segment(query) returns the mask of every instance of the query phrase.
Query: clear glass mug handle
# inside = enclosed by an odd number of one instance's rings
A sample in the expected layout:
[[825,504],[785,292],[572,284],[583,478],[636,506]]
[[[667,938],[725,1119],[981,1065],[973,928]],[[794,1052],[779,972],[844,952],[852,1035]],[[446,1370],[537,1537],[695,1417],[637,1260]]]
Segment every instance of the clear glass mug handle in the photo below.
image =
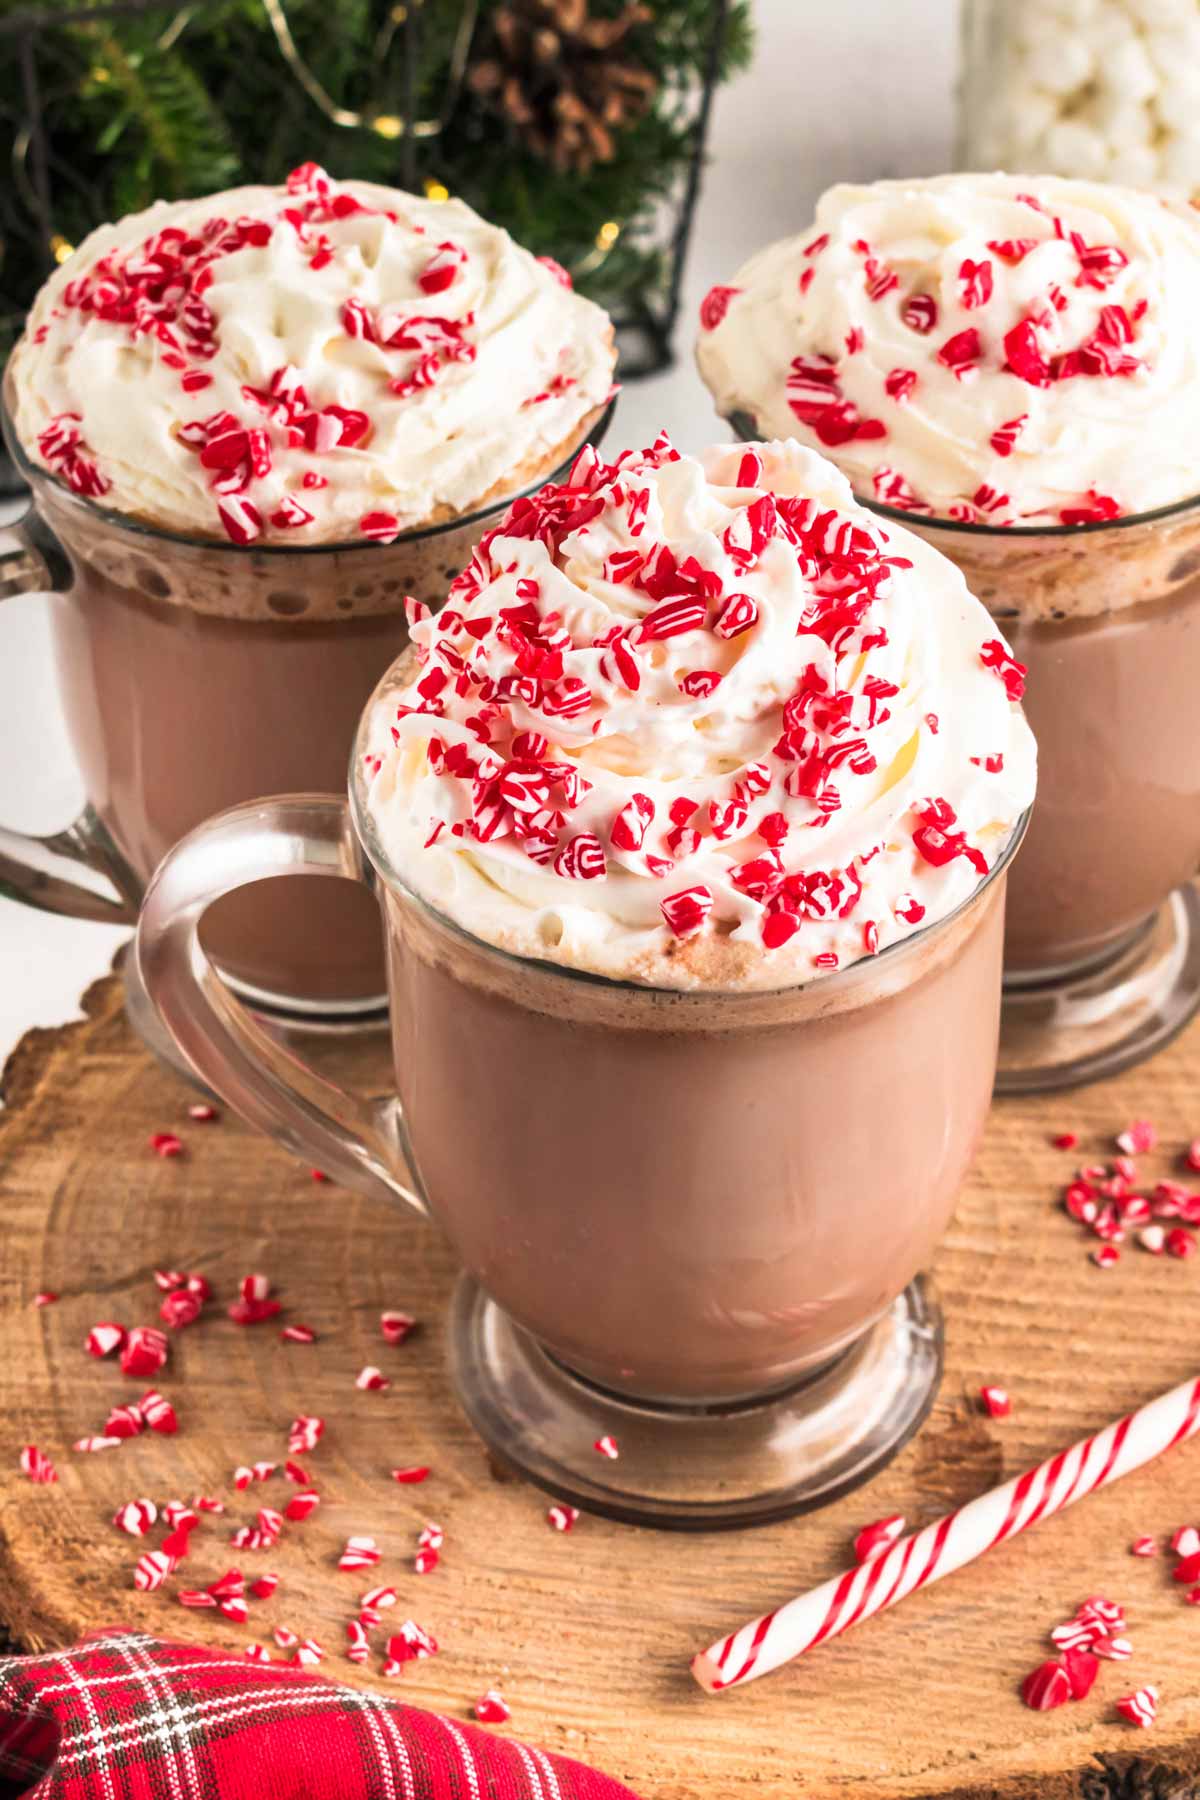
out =
[[159,1017],[201,1079],[240,1115],[343,1185],[377,1197],[402,1200],[425,1216],[428,1210],[406,1167],[399,1102],[393,1097],[375,1101],[355,1097],[324,1078],[272,1039],[230,991],[200,945],[199,928],[205,909],[219,898],[249,883],[284,875],[341,876],[367,881],[345,800],[331,795],[294,795],[255,801],[226,810],[188,834],[163,860],[144,895],[135,949],[142,980]]
[[[0,826],[0,894],[44,911],[113,924],[132,924],[136,922],[139,894],[137,878],[123,859],[92,808],[88,805],[68,829],[42,838]],[[43,542],[31,510],[15,524],[0,530],[0,601],[21,594],[60,591],[69,579],[69,570],[49,533]],[[70,866],[83,867],[106,880],[111,893],[76,879]]]

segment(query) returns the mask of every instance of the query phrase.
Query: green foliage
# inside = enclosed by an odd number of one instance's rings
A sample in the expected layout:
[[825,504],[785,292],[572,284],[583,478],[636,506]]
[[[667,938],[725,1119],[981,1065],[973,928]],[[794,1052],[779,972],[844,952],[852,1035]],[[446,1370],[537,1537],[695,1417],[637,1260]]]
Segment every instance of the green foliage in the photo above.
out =
[[[405,146],[371,121],[404,114],[404,39],[395,0],[282,0],[298,55],[336,106],[363,115],[364,125],[347,128],[328,119],[283,54],[261,0],[180,0],[135,16],[89,20],[87,5],[63,6],[58,21],[35,41],[55,235],[74,245],[96,224],[161,199],[203,193],[241,182],[278,181],[298,162],[315,159],[336,174],[405,185]],[[451,74],[464,0],[423,0],[416,85],[419,117],[445,119],[441,134],[416,144],[415,179],[439,181],[539,253],[552,254],[572,269],[581,288],[627,317],[652,304],[670,275],[658,203],[676,192],[691,154],[695,99],[711,53],[715,0],[650,0],[653,22],[635,29],[620,53],[654,71],[659,83],[654,108],[616,134],[614,158],[584,174],[558,174]],[[0,36],[0,156],[16,178],[0,186],[0,355],[52,262],[37,221],[24,129],[24,100],[13,38]],[[731,0],[720,65],[722,78],[746,65],[751,37],[749,0]],[[623,0],[591,0],[595,17],[618,15]],[[607,251],[597,247],[597,234],[611,221],[621,232]],[[478,35],[499,0],[479,0]],[[24,2],[0,0],[0,24]]]

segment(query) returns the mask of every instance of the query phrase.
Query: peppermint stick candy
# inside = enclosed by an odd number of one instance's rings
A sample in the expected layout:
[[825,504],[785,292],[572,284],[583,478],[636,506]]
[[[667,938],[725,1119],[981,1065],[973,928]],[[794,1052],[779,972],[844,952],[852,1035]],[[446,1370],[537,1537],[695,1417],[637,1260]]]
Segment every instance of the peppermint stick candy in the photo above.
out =
[[694,1657],[691,1666],[696,1681],[712,1694],[758,1678],[962,1566],[999,1544],[1093,1491],[1121,1478],[1200,1430],[1200,1378],[1182,1384],[1095,1435],[970,1502],[920,1532],[899,1540],[891,1549],[767,1613]]

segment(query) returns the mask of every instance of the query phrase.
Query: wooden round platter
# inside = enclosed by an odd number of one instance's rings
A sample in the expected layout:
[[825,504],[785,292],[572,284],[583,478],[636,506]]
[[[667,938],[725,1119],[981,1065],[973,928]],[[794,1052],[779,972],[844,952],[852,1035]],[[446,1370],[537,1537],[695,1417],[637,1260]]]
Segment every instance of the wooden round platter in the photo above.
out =
[[[1171,1579],[1170,1532],[1200,1518],[1200,1443],[1188,1445],[770,1678],[720,1698],[705,1697],[688,1676],[688,1658],[722,1632],[845,1566],[861,1524],[894,1511],[921,1525],[1200,1370],[1200,1261],[1151,1256],[1130,1243],[1112,1271],[1089,1262],[1090,1239],[1055,1202],[1076,1163],[1111,1156],[1113,1133],[1136,1116],[1155,1120],[1163,1148],[1143,1160],[1149,1175],[1178,1175],[1180,1150],[1200,1129],[1200,1021],[1150,1065],[1076,1095],[999,1105],[934,1274],[948,1322],[948,1370],[932,1416],[916,1439],[871,1485],[819,1514],[754,1531],[674,1537],[585,1517],[566,1535],[547,1525],[547,1497],[495,1470],[459,1412],[444,1371],[441,1321],[455,1270],[445,1245],[420,1221],[322,1182],[232,1118],[193,1124],[186,1108],[195,1097],[132,1038],[113,979],[90,992],[83,1023],[28,1035],[9,1063],[0,1127],[0,1624],[31,1650],[118,1622],[213,1645],[267,1642],[280,1624],[326,1647],[323,1675],[380,1684],[379,1647],[401,1620],[413,1617],[440,1641],[438,1656],[409,1666],[399,1690],[412,1703],[463,1717],[483,1690],[499,1685],[512,1708],[511,1731],[621,1776],[646,1800],[895,1800],[902,1796],[1177,1796],[1200,1793],[1200,1611]],[[1096,1592],[1123,1603],[1135,1652],[1130,1663],[1105,1664],[1087,1700],[1041,1715],[1020,1704],[1020,1679],[1050,1652],[1047,1631]],[[83,1353],[94,1322],[156,1323],[160,1268],[204,1271],[218,1295],[198,1324],[172,1335],[170,1363],[151,1384]],[[137,1541],[112,1528],[113,1510],[129,1498],[184,1499],[221,1495],[227,1512],[204,1518],[182,1569],[156,1594],[133,1590],[132,1567],[162,1532]],[[299,1413],[325,1417],[324,1439],[302,1462],[323,1500],[269,1551],[231,1551],[229,1533],[297,1492],[281,1474],[236,1493],[235,1466],[285,1459],[288,1423]],[[71,1445],[152,1384],[178,1411],[177,1436],[146,1434],[104,1454],[74,1454]],[[175,1603],[175,1588],[204,1586],[232,1565],[282,1578],[244,1625]],[[345,1660],[345,1620],[376,1580],[399,1588],[364,1669]],[[242,1328],[225,1316],[241,1276],[264,1271],[285,1307],[279,1320]],[[364,1087],[386,1086],[386,1049],[380,1038],[336,1053],[340,1074]],[[1115,1715],[1115,1699],[1149,1680],[1161,1690],[1158,1724],[1138,1732]],[[383,1553],[377,1570],[340,1574],[336,1556],[353,1533],[372,1534]],[[424,1577],[412,1571],[418,1533],[428,1519],[446,1530],[440,1566]],[[35,1487],[17,1472],[19,1449],[30,1442],[54,1458],[58,1483]],[[386,1307],[415,1314],[421,1327],[401,1348],[383,1343],[377,1320]],[[1010,1390],[1012,1416],[991,1420],[976,1398],[985,1381]],[[148,1139],[165,1130],[185,1140],[180,1158],[155,1156]],[[354,1386],[363,1365],[378,1364],[392,1385],[374,1393]],[[390,1469],[428,1464],[422,1486],[396,1485]],[[287,1321],[316,1328],[313,1346],[281,1341]],[[1130,1543],[1155,1533],[1164,1553],[1137,1559]],[[1078,1130],[1078,1152],[1053,1150],[1052,1133]]]

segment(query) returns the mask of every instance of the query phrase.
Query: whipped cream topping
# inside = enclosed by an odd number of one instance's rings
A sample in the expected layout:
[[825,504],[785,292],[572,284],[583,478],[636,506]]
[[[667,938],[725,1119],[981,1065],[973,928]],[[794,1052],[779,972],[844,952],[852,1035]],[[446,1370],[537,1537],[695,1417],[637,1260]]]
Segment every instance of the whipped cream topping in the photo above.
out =
[[28,452],[84,494],[168,529],[249,542],[390,540],[406,529],[462,514],[497,487],[511,493],[547,471],[548,458],[578,441],[582,424],[610,393],[614,355],[610,322],[601,309],[573,293],[563,269],[531,255],[459,201],[435,202],[365,182],[336,182],[309,163],[278,188],[249,187],[201,199],[155,206],[93,232],[41,290],[11,364],[16,430]]
[[367,812],[382,854],[407,885],[472,934],[515,953],[657,986],[784,988],[847,965],[952,912],[986,877],[1034,794],[1036,749],[1018,704],[1023,672],[951,563],[907,532],[866,513],[832,464],[794,441],[714,448],[698,459],[678,455],[663,436],[651,450],[606,464],[585,450],[567,482],[519,501],[482,543],[437,616],[412,622],[413,649],[377,704],[369,728]]
[[1132,190],[1048,177],[962,174],[923,180],[835,186],[822,197],[812,229],[763,250],[704,302],[697,348],[698,364],[722,414],[747,413],[761,432],[795,433],[831,453],[861,496],[904,510],[992,525],[1083,523],[1146,511],[1193,497],[1200,486],[1193,444],[1200,403],[1200,219],[1192,209]]

